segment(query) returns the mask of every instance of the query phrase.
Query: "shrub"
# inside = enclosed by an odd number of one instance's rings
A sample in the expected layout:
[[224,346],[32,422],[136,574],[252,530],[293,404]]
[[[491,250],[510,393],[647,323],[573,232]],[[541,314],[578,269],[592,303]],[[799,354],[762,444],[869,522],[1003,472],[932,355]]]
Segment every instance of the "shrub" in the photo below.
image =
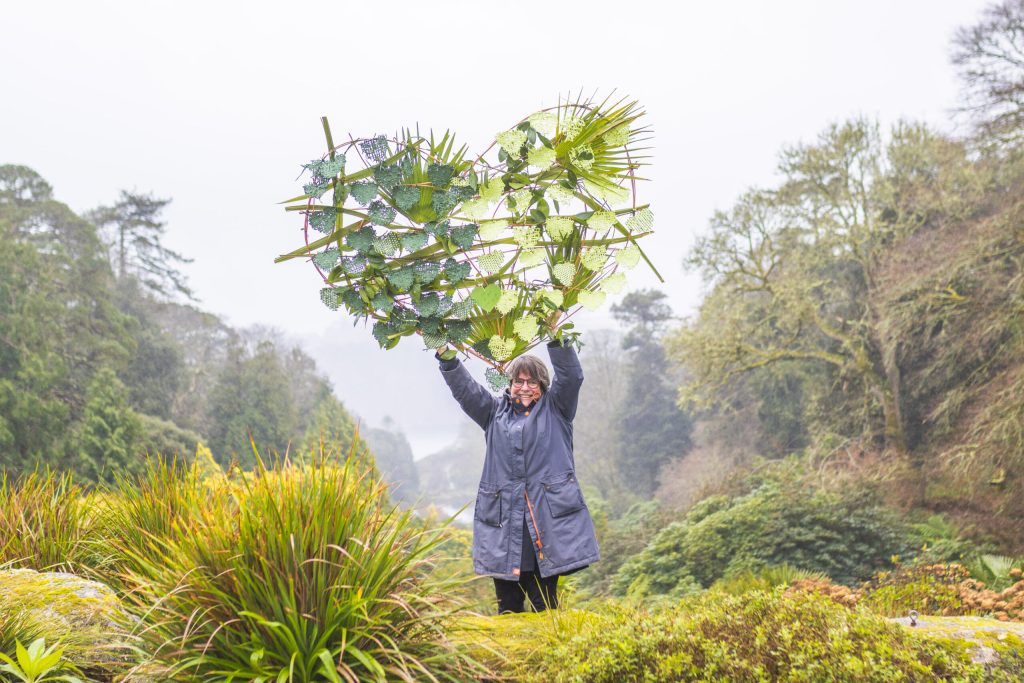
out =
[[971,664],[963,646],[920,637],[905,628],[862,610],[840,607],[824,597],[810,594],[785,595],[781,588],[735,596],[713,591],[684,601],[674,608],[651,611],[610,604],[601,612],[579,615],[517,615],[496,620],[491,625],[475,622],[463,636],[503,654],[504,673],[513,679],[531,683],[619,683],[637,681],[776,681],[984,680],[982,667]]
[[[190,479],[184,496],[163,484],[162,473],[129,505],[155,513],[162,506],[178,520],[159,533],[141,531],[116,541],[115,555],[125,570],[123,582],[133,588],[126,595],[130,609],[140,621],[135,632],[141,647],[153,655],[153,666],[146,672],[163,680],[200,680],[210,683],[234,680],[284,681],[427,680],[479,673],[472,661],[446,641],[441,632],[445,587],[432,584],[425,558],[437,539],[386,503],[385,488],[350,459],[339,465],[296,466],[286,462],[260,469],[235,484],[225,484],[199,505],[192,504],[198,484]],[[144,526],[160,528],[158,515]]]
[[775,566],[765,567],[756,571],[746,570],[726,577],[715,582],[711,589],[735,595],[741,595],[747,592],[758,590],[767,591],[779,586],[788,586],[797,581],[814,581],[827,580],[826,576],[820,573],[804,571],[786,564]]
[[970,577],[964,566],[957,564],[938,564],[900,567],[893,571],[880,573],[862,587],[862,604],[876,614],[893,617],[907,615],[911,609],[927,615],[961,615],[974,613],[971,609],[965,606],[961,596],[960,584]]
[[80,488],[73,484],[71,473],[33,472],[11,481],[6,473],[0,474],[0,565],[38,569],[60,569],[73,571],[86,552],[85,540],[90,532],[89,504]]
[[891,566],[891,557],[904,553],[909,546],[909,531],[892,512],[876,504],[866,494],[844,498],[826,491],[808,492],[783,484],[768,482],[751,493],[731,499],[717,496],[695,507],[684,520],[669,525],[656,535],[643,551],[625,563],[613,580],[612,589],[618,595],[667,593],[694,579],[705,588],[724,576],[759,567],[786,564],[807,571],[826,573],[838,582],[851,584],[869,577],[874,571]]

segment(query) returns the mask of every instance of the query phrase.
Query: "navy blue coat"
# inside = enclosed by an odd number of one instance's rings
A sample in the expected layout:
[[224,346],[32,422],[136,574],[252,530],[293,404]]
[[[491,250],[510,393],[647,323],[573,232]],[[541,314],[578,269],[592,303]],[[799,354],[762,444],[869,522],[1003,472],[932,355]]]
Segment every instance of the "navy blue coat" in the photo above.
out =
[[[546,577],[567,573],[598,561],[599,552],[593,523],[575,475],[573,448],[573,423],[584,373],[574,349],[550,343],[548,349],[554,375],[551,385],[527,410],[513,401],[507,389],[497,397],[474,379],[459,360],[441,361],[441,372],[452,393],[464,411],[485,431],[486,447],[485,460],[474,511],[473,558],[475,573],[518,581],[524,541],[535,545],[539,575]],[[530,538],[524,538],[524,516]]]

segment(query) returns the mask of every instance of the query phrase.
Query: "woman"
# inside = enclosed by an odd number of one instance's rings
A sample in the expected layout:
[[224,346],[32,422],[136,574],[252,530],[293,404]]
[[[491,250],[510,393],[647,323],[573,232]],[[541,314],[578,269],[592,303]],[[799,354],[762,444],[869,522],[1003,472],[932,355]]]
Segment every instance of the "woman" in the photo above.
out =
[[593,524],[576,479],[573,455],[573,423],[583,376],[576,352],[555,340],[547,345],[555,376],[551,382],[546,365],[537,357],[528,355],[515,358],[506,369],[512,385],[497,397],[475,380],[457,358],[446,360],[438,353],[442,375],[460,406],[485,432],[486,448],[485,460],[474,512],[473,557],[475,572],[494,578],[499,613],[524,612],[524,595],[535,611],[557,607],[557,584],[559,576],[576,571],[600,559]]

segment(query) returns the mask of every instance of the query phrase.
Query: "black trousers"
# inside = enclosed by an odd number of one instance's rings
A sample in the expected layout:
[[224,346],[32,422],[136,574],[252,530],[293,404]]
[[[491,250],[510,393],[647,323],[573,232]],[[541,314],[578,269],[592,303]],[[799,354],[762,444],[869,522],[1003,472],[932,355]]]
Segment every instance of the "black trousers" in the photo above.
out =
[[528,597],[533,610],[539,612],[549,608],[553,609],[557,608],[557,593],[558,575],[544,578],[532,571],[523,571],[518,582],[494,578],[499,614],[510,613],[520,613],[525,611],[525,601]]

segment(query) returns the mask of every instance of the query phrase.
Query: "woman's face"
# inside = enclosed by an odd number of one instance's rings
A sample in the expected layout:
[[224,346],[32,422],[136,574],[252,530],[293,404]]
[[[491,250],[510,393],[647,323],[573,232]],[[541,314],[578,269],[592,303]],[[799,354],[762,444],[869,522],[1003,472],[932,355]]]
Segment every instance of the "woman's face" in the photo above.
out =
[[542,390],[538,381],[532,378],[525,371],[521,371],[517,378],[513,378],[510,389],[510,394],[513,399],[518,399],[526,408],[541,396]]

